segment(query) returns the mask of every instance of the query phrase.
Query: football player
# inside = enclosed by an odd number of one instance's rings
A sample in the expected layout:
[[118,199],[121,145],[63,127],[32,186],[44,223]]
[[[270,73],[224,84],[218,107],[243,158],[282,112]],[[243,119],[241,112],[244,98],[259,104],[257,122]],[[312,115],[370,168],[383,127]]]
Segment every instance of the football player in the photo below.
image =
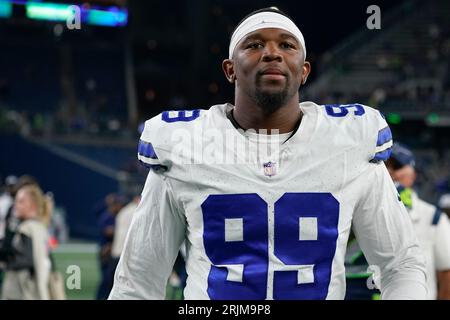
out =
[[413,232],[412,224],[383,162],[389,155],[393,136],[379,111],[359,104],[337,105],[318,105],[312,102],[299,102],[299,89],[306,81],[312,67],[306,60],[306,47],[302,33],[290,18],[274,7],[251,13],[238,24],[231,37],[228,58],[222,63],[225,76],[235,89],[235,104],[214,105],[207,110],[177,111],[165,112],[147,121],[140,140],[138,158],[151,169],[148,175],[116,272],[110,299],[164,299],[167,282],[181,243],[186,240],[186,268],[188,276],[184,293],[185,299],[343,299],[345,295],[344,255],[351,226],[370,264],[377,265],[381,271],[381,290],[383,299],[421,299],[426,297],[425,270],[424,261]]

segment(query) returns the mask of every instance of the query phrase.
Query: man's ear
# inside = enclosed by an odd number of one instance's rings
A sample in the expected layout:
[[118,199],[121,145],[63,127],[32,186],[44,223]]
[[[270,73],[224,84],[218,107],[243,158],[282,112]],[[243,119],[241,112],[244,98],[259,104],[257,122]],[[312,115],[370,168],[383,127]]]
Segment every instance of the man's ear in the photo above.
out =
[[302,75],[302,79],[301,82],[303,86],[306,82],[309,75],[311,71],[311,64],[307,61],[305,61],[303,65]]
[[236,76],[234,70],[234,64],[233,60],[229,59],[225,59],[222,64],[222,68],[225,75],[225,76],[230,83],[234,83],[236,79]]

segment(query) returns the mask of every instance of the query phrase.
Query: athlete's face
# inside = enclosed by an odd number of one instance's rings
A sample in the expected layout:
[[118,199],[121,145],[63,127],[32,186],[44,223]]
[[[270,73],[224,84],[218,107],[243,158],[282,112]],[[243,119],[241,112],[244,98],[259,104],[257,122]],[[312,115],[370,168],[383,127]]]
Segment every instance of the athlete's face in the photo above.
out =
[[300,86],[306,79],[310,71],[310,64],[304,61],[302,46],[292,34],[284,30],[276,28],[265,28],[250,33],[239,42],[234,52],[233,59],[224,61],[223,66],[225,74],[230,81],[236,83],[236,91],[241,91],[255,101],[260,105],[275,109],[281,106],[292,97],[297,94]]

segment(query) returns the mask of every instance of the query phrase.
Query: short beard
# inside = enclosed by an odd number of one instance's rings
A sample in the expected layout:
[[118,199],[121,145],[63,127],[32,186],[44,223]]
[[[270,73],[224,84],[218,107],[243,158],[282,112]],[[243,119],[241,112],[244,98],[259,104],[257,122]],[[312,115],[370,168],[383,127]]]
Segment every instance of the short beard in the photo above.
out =
[[256,89],[254,93],[254,97],[257,105],[262,109],[265,115],[269,115],[273,113],[282,107],[292,98],[293,94],[289,92],[289,79],[287,79],[285,87],[281,91],[272,93],[267,92],[260,89],[259,80],[258,78],[256,85]]

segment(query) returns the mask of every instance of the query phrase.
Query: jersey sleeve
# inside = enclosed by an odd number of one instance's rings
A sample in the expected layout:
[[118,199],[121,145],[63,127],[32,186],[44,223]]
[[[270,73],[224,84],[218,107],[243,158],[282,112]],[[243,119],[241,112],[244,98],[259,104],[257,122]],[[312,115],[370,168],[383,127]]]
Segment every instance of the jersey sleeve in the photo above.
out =
[[181,110],[165,111],[158,115],[146,121],[139,141],[138,152],[138,159],[144,166],[158,172],[170,171],[175,163],[191,163],[192,159],[192,138],[195,136],[198,122],[193,120],[202,118],[205,114],[204,110],[196,109],[194,110]]
[[444,214],[438,211],[438,220],[436,224],[434,244],[435,262],[436,269],[439,271],[445,271],[450,270],[450,222],[446,214]]
[[141,200],[135,212],[114,277],[114,285],[109,297],[110,300],[125,299],[164,299],[167,282],[170,275],[179,250],[185,236],[185,229],[186,225],[184,216],[177,206],[167,179],[163,176],[151,170],[148,175],[142,194]]
[[140,137],[138,145],[138,152],[137,157],[141,164],[148,168],[156,171],[161,170],[165,171],[168,170],[167,164],[164,164],[163,153],[165,152],[158,146],[162,145],[158,142],[161,136],[162,135],[157,133],[163,131],[160,119],[161,116],[159,115],[145,122],[144,129]]
[[425,299],[427,294],[424,258],[418,244],[408,212],[400,200],[396,189],[383,162],[378,164],[372,164],[360,178],[365,180],[363,193],[354,213],[353,222],[353,229],[358,242],[373,270],[379,270],[379,274],[374,277],[378,277],[383,299]]
[[364,163],[370,162],[375,163],[387,160],[390,156],[393,143],[392,133],[387,122],[383,114],[378,110],[368,106],[360,104],[348,104],[346,105],[325,105],[324,112],[326,115],[324,123],[327,128],[333,128],[333,135],[338,134],[346,139],[341,143],[353,144],[359,152],[355,159],[362,157]]
[[370,132],[373,136],[370,143],[372,147],[370,158],[370,162],[375,162],[386,161],[390,156],[391,152],[391,148],[393,144],[393,138],[391,130],[385,119],[383,114],[378,110],[370,108],[371,118],[371,132]]

